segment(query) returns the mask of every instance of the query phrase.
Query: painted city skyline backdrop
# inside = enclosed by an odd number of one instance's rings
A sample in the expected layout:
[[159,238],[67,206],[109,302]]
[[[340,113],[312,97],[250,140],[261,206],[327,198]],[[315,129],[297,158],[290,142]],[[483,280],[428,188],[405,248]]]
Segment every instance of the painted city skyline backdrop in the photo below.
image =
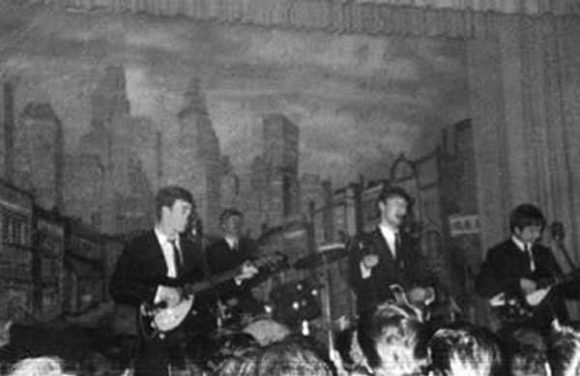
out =
[[168,138],[175,136],[179,127],[177,117],[185,102],[184,95],[191,80],[198,77],[212,125],[219,139],[221,154],[229,156],[236,170],[247,169],[262,149],[262,118],[269,113],[281,113],[300,128],[299,167],[301,172],[317,174],[339,186],[361,174],[370,179],[386,177],[392,158],[402,152],[419,156],[432,150],[437,142],[441,128],[468,117],[468,97],[464,43],[456,40],[380,37],[263,29],[254,27],[195,23],[188,20],[103,14],[59,13],[13,8],[3,13],[0,31],[1,71],[4,77],[16,77],[16,108],[22,109],[27,102],[50,102],[63,125],[66,151],[74,154],[81,137],[89,131],[92,113],[90,99],[109,66],[123,66],[126,79],[126,90],[132,116],[150,118],[155,129]]

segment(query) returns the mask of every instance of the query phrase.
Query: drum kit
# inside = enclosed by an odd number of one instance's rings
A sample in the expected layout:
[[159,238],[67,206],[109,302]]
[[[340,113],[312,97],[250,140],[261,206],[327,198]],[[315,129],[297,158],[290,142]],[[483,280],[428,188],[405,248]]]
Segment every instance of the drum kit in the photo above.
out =
[[275,286],[269,294],[269,302],[265,304],[262,314],[247,317],[238,323],[217,328],[217,337],[228,337],[240,332],[252,335],[261,345],[281,340],[291,333],[302,332],[303,335],[311,333],[305,331],[305,326],[308,327],[310,321],[320,318],[324,327],[323,332],[331,347],[333,342],[331,330],[331,298],[329,288],[330,266],[335,263],[346,258],[348,253],[344,243],[334,243],[319,247],[317,251],[299,259],[292,264],[293,268],[298,271],[312,272],[316,277],[292,281]]

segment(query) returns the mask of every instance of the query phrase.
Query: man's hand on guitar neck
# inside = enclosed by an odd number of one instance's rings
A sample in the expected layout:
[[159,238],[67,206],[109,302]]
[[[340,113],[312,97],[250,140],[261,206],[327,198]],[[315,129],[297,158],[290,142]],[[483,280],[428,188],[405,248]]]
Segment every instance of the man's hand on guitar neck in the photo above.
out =
[[530,279],[526,278],[521,278],[519,281],[519,285],[522,290],[526,295],[531,293],[537,290],[537,283]]
[[259,270],[249,261],[245,261],[241,266],[241,273],[236,276],[235,279],[236,284],[239,285],[244,281],[252,278],[259,273]]

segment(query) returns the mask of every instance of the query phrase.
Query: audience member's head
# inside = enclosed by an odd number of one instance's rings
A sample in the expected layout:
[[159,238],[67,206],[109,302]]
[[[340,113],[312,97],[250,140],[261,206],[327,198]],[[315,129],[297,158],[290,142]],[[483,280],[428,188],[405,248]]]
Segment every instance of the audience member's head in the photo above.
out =
[[429,341],[429,348],[431,356],[431,362],[432,374],[435,376],[480,376],[497,375],[502,374],[502,362],[500,350],[497,340],[492,333],[483,328],[467,326],[460,327],[446,327],[438,329]]
[[580,333],[579,333],[571,328],[555,325],[554,330],[548,341],[548,347],[547,354],[549,363],[553,376],[567,376],[578,375],[580,372]]
[[373,319],[373,331],[372,336],[375,343],[375,347],[380,363],[373,367],[375,374],[379,376],[396,375],[409,375],[418,374],[422,367],[426,365],[426,354],[421,354],[420,345],[422,341],[423,329],[423,325],[412,312],[396,304],[384,304],[378,308]]
[[225,360],[217,367],[215,375],[220,376],[330,376],[334,373],[328,363],[321,359],[314,350],[295,340],[291,339],[287,339],[246,353],[240,357],[232,357]]
[[548,376],[548,365],[546,355],[546,345],[544,339],[538,331],[530,328],[517,328],[507,339],[507,355],[509,359],[509,367],[513,376]]
[[15,364],[9,376],[66,376],[67,374],[63,373],[61,363],[58,359],[50,357],[38,357],[36,358],[30,358],[24,359]]

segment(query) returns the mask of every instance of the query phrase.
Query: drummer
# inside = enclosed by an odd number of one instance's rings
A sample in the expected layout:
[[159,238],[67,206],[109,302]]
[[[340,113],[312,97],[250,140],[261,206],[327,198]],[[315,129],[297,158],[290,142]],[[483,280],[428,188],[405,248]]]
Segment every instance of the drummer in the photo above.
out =
[[210,273],[214,276],[237,268],[241,271],[231,280],[219,286],[218,290],[220,311],[223,319],[234,321],[239,320],[245,315],[252,315],[260,306],[252,294],[249,282],[258,274],[258,270],[250,261],[255,258],[257,249],[256,243],[252,239],[242,236],[244,224],[244,216],[240,211],[234,208],[227,208],[220,215],[220,225],[224,236],[207,247],[207,261]]

